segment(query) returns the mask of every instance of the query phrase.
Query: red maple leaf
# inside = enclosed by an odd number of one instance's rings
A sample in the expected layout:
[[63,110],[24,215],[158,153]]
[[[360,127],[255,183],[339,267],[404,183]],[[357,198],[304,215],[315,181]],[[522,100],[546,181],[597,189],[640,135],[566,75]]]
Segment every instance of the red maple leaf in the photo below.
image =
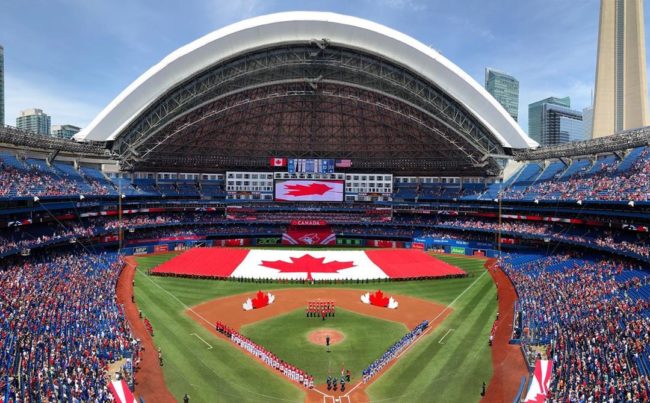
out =
[[258,291],[255,298],[252,299],[253,308],[258,309],[267,306],[269,302],[269,298],[267,294],[265,294],[260,291]]
[[261,266],[279,270],[282,273],[308,273],[307,279],[310,279],[313,272],[320,273],[336,273],[340,270],[354,267],[354,261],[344,261],[346,262],[335,261],[323,263],[325,257],[316,258],[308,254],[306,254],[298,258],[290,257],[291,262],[287,262],[282,260],[270,261],[262,261]]
[[381,290],[377,290],[377,291],[369,296],[370,302],[373,305],[383,307],[387,307],[389,303],[389,298],[385,296]]
[[287,188],[286,196],[301,196],[318,195],[322,195],[333,189],[332,187],[325,184],[319,183],[312,183],[308,185],[288,185],[290,184],[285,185],[286,190]]

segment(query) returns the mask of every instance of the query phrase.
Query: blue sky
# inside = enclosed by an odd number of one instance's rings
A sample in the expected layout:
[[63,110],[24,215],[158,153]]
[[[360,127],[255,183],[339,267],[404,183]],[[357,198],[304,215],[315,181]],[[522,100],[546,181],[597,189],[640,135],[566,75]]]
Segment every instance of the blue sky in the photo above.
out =
[[331,11],[373,20],[403,32],[436,49],[483,85],[485,67],[490,66],[514,75],[520,82],[520,123],[527,132],[527,104],[549,96],[570,96],[574,108],[581,109],[589,104],[595,73],[599,0],[346,0],[295,1],[269,0],[1,0],[0,5],[0,43],[5,47],[6,122],[13,125],[20,109],[40,107],[51,115],[53,124],[69,123],[84,126],[134,79],[175,49],[223,26],[249,17],[283,11],[302,10]]

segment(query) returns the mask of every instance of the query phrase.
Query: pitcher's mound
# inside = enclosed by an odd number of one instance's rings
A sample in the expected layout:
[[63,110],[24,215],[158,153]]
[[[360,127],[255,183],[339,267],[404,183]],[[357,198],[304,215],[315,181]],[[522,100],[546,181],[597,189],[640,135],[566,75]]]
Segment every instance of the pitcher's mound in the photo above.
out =
[[310,332],[307,336],[308,339],[311,343],[323,346],[327,345],[326,344],[326,336],[330,336],[330,345],[334,345],[340,343],[345,339],[345,335],[341,332],[333,329],[322,328]]

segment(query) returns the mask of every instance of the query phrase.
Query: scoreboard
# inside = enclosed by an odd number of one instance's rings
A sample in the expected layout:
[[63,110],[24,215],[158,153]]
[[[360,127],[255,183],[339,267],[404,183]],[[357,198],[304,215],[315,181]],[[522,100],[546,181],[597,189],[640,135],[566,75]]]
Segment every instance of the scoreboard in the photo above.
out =
[[290,173],[334,173],[335,165],[335,159],[288,159],[287,164],[289,174]]

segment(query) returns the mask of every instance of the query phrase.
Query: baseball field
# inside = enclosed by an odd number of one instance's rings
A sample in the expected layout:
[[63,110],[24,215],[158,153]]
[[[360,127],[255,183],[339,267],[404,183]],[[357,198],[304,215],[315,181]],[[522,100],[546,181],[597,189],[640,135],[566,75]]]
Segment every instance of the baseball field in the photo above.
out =
[[[450,255],[436,257],[466,271],[469,275],[463,278],[373,283],[305,286],[301,284],[256,283],[149,276],[146,271],[172,258],[174,254],[137,257],[134,292],[138,309],[153,324],[155,345],[160,348],[164,358],[163,370],[165,383],[175,398],[180,400],[186,392],[193,402],[301,402],[312,399],[304,388],[287,380],[257,361],[213,330],[213,318],[239,318],[249,314],[219,301],[243,301],[260,290],[278,293],[277,310],[295,292],[297,302],[276,315],[270,310],[265,319],[238,324],[240,332],[280,357],[314,375],[316,384],[323,385],[328,373],[340,374],[341,368],[351,369],[352,381],[348,387],[351,391],[361,376],[361,370],[407,332],[417,317],[404,318],[407,308],[400,306],[392,316],[375,315],[352,305],[337,310],[336,317],[322,321],[317,318],[305,318],[304,309],[296,308],[311,290],[320,296],[337,292],[358,295],[379,289],[398,299],[418,301],[431,306],[419,315],[433,320],[432,330],[418,341],[387,370],[369,384],[357,386],[355,398],[341,401],[433,401],[470,402],[479,400],[482,382],[488,383],[492,374],[492,355],[487,342],[497,310],[495,285],[485,269],[483,260]],[[323,346],[308,336],[321,328],[343,335],[328,354]],[[324,395],[319,401],[328,401]]]

